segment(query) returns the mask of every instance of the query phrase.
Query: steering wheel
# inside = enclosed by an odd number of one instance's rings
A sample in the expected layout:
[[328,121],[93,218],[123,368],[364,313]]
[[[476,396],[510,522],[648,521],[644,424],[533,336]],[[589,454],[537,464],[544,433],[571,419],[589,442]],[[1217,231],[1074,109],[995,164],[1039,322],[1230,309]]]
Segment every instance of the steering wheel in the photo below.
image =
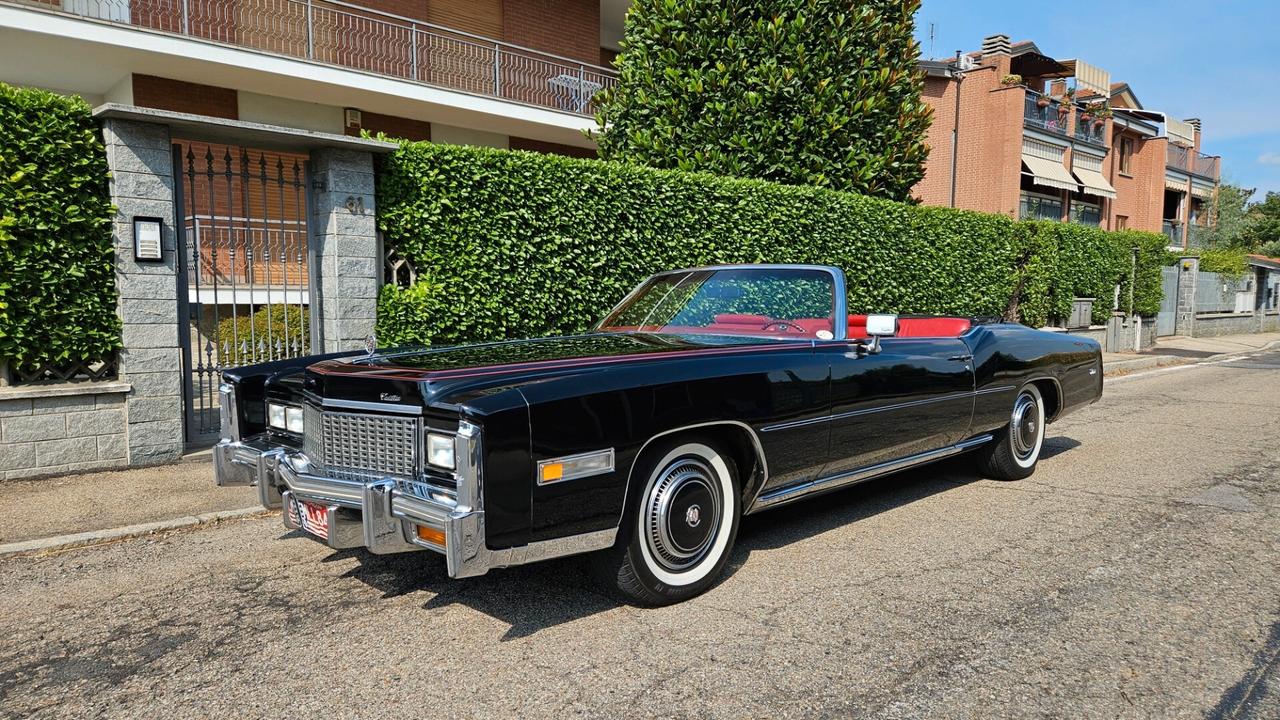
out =
[[789,331],[793,329],[797,332],[803,334],[807,332],[803,327],[791,322],[783,320],[771,320],[763,325],[762,330],[767,330],[774,326],[778,326],[784,331]]

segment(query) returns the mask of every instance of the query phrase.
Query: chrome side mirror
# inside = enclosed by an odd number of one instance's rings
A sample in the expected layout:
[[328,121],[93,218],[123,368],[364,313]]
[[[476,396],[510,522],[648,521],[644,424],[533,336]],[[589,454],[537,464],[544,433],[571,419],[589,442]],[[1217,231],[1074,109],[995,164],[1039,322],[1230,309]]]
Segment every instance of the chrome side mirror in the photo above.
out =
[[866,325],[867,333],[872,339],[871,345],[867,349],[868,354],[878,354],[881,350],[880,337],[891,337],[896,334],[898,325],[898,316],[891,314],[869,314],[867,318]]

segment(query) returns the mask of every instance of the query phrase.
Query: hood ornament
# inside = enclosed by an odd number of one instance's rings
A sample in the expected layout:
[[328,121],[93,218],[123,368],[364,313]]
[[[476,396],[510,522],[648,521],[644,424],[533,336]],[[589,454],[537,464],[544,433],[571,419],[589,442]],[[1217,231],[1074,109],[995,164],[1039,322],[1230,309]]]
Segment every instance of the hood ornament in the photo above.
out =
[[376,352],[376,336],[371,334],[364,339],[364,347],[367,353],[367,356],[371,358]]

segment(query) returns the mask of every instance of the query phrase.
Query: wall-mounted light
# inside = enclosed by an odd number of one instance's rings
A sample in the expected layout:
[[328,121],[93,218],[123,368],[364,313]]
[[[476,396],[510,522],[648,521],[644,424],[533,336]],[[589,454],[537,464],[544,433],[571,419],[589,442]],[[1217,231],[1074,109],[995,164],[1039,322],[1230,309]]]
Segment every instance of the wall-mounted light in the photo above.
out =
[[158,262],[163,260],[162,235],[163,222],[161,218],[134,216],[133,221],[134,255],[136,261]]

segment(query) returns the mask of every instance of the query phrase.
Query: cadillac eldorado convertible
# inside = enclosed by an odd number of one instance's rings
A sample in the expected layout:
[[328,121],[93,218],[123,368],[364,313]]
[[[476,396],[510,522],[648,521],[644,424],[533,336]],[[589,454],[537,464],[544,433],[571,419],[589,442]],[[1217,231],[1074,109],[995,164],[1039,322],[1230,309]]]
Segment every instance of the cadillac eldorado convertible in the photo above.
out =
[[697,595],[716,581],[730,557],[742,516],[960,453],[970,453],[985,477],[1016,481],[1034,472],[1049,423],[1100,398],[1103,381],[1100,346],[1091,340],[978,318],[848,314],[843,271],[826,266],[746,265],[677,270],[652,276],[626,297],[593,331],[581,335],[437,348],[403,348],[308,357],[225,370],[221,387],[222,437],[213,454],[218,485],[256,485],[263,506],[282,509],[283,523],[336,548],[362,547],[375,554],[428,550],[444,556],[449,577],[465,579],[496,568],[591,552],[594,568],[609,588],[638,604],[667,604]]

